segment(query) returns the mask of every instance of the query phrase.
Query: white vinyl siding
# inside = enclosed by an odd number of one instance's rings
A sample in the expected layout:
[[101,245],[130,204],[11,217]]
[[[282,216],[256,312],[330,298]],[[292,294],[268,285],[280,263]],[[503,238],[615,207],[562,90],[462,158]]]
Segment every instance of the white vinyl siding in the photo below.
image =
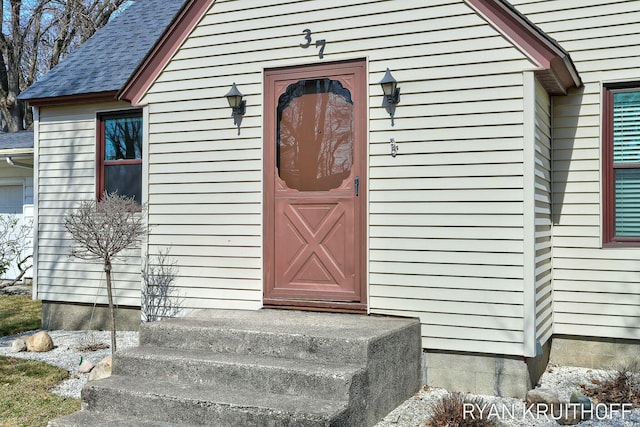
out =
[[[107,304],[103,267],[99,262],[87,262],[71,258],[70,249],[72,240],[64,228],[64,216],[85,200],[95,200],[96,168],[96,113],[126,108],[126,103],[108,103],[66,107],[41,107],[38,126],[39,141],[38,154],[38,216],[37,299],[66,302]],[[116,304],[124,306],[140,306],[140,261],[139,250],[133,250],[114,263],[112,276]]]
[[558,42],[569,52],[584,83],[584,88],[571,91],[568,97],[554,97],[553,102],[554,119],[553,134],[553,240],[554,334],[561,334],[613,338],[640,339],[640,248],[601,248],[601,164],[600,157],[601,137],[600,122],[602,84],[607,82],[636,81],[640,78],[637,65],[640,58],[637,36],[640,31],[640,11],[636,0],[621,1],[583,0],[578,8],[573,1],[547,1],[513,0],[514,6]]
[[[140,102],[149,106],[149,252],[169,246],[180,267],[178,284],[188,307],[255,308],[262,307],[262,196],[263,186],[262,133],[263,69],[359,58],[368,59],[369,120],[369,235],[368,268],[370,312],[421,317],[423,325],[423,345],[428,348],[522,355],[523,349],[523,71],[533,66],[520,52],[460,0],[390,2],[377,0],[347,2],[334,0],[288,1],[253,8],[236,1],[217,1]],[[394,124],[383,107],[379,82],[388,66],[402,90]],[[245,96],[247,112],[237,133],[224,95],[234,81]],[[314,46],[302,49],[305,28],[312,30],[311,38],[327,40],[323,61]],[[401,150],[396,158],[390,157],[389,138],[395,138]]]
[[551,169],[552,160],[551,155],[551,128],[552,122],[551,118],[550,97],[538,83],[535,88],[536,98],[535,121],[535,187],[535,271],[535,316],[536,338],[542,346],[550,339],[553,331],[552,258],[552,192]]

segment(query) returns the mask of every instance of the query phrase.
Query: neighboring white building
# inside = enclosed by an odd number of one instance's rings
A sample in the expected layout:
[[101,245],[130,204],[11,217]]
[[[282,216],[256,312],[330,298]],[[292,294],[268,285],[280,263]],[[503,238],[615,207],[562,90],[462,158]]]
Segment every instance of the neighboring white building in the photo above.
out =
[[[141,254],[170,248],[179,268],[178,284],[187,310],[203,308],[297,308],[420,317],[428,383],[472,391],[519,395],[550,355],[566,363],[601,367],[612,352],[638,348],[640,337],[640,206],[635,203],[640,157],[640,70],[635,64],[640,18],[635,2],[572,1],[434,0],[283,1],[267,2],[147,0],[135,4],[22,95],[36,110],[38,235],[35,296],[45,302],[45,325],[61,326],[57,313],[86,313],[94,302],[105,303],[100,266],[71,262],[63,249],[69,242],[60,218],[82,200],[96,198],[104,189],[130,193],[146,204],[150,232]],[[140,298],[140,255],[131,253],[116,270],[118,302],[136,316]],[[399,84],[399,100],[385,99],[379,84],[388,68]],[[226,97],[234,84],[244,95],[245,109],[231,113]],[[465,373],[453,382],[452,372]]]
[[[12,133],[0,133],[0,216],[15,216],[18,221],[17,227],[28,226],[33,222],[33,169],[34,133],[29,131]],[[17,264],[13,263],[3,277],[11,280],[17,278],[20,273]],[[28,256],[32,250],[30,239],[26,244],[24,256]],[[30,277],[32,271],[28,271],[25,276]]]

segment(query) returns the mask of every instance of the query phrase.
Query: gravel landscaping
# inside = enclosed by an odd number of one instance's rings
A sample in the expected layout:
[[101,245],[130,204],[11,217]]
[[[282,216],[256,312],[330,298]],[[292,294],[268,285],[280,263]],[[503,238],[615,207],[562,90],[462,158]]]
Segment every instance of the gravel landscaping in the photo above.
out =
[[[88,378],[88,374],[79,373],[78,368],[82,359],[97,363],[105,357],[110,355],[110,350],[106,348],[94,351],[80,351],[80,348],[101,343],[106,344],[110,342],[109,331],[48,331],[55,344],[54,350],[44,353],[11,353],[11,342],[17,337],[34,333],[34,331],[13,336],[0,337],[0,355],[38,360],[67,369],[70,373],[70,379],[63,381],[53,392],[64,396],[79,397],[81,390]],[[433,404],[447,393],[446,390],[427,387],[406,401],[378,423],[375,427],[412,427],[424,426]],[[496,426],[515,427],[533,427],[556,426],[556,421],[546,416],[536,416],[534,412],[528,411],[524,402],[517,399],[482,396],[487,404],[500,414],[507,414],[494,420]],[[568,397],[573,391],[580,391],[579,384],[588,384],[593,379],[603,379],[609,372],[571,367],[549,367],[539,383],[543,387],[553,389]],[[591,420],[581,422],[579,426],[608,426],[623,427],[640,426],[640,409],[623,412],[619,411],[600,415]],[[118,332],[117,343],[119,350],[138,345],[138,332]]]
[[[430,413],[432,405],[443,396],[447,394],[447,390],[426,388],[422,390],[393,411],[374,427],[413,427],[429,425],[424,422]],[[524,401],[512,398],[502,398],[490,396],[482,396],[489,408],[493,408],[498,415],[494,422],[497,427],[542,427],[559,425],[552,416],[536,415],[534,410],[527,411],[527,406]],[[540,387],[552,389],[567,397],[574,391],[580,391],[579,384],[587,384],[593,379],[601,379],[606,377],[610,372],[573,367],[554,367],[550,366],[540,379]],[[580,422],[578,426],[626,427],[640,426],[640,409],[634,409],[623,414],[621,411],[605,414],[602,411],[591,420]]]
[[[110,341],[110,333],[106,331],[48,331],[54,343],[54,349],[48,352],[37,353],[29,352],[23,352],[15,353],[11,352],[11,344],[14,339],[21,336],[31,335],[38,331],[32,331],[10,336],[0,337],[0,355],[5,356],[22,358],[40,361],[66,369],[70,374],[70,378],[62,382],[53,392],[65,396],[79,398],[81,389],[87,381],[89,374],[77,372],[82,359],[96,364],[106,357],[111,355],[111,351],[108,347],[93,351],[81,351],[80,348],[100,344],[108,345]],[[138,332],[118,332],[116,336],[118,349],[138,346]]]

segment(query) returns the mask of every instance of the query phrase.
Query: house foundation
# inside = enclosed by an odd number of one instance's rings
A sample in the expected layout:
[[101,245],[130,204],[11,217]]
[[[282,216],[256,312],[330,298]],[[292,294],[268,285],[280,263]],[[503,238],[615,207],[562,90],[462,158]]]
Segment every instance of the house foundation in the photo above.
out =
[[458,392],[518,398],[524,398],[528,390],[533,388],[543,373],[549,359],[550,345],[544,345],[539,355],[534,358],[487,354],[424,350],[423,355],[423,383],[433,387],[439,387]]
[[[46,301],[42,301],[42,328],[48,330],[52,330],[56,329],[61,330],[110,330],[109,306],[101,305],[64,303]],[[138,331],[141,321],[141,313],[139,308],[131,307],[121,307],[117,307],[116,318],[116,330],[134,331]]]
[[594,369],[614,369],[640,362],[640,340],[612,339],[566,336],[556,336],[553,340],[550,358],[550,362],[557,365],[582,367]]

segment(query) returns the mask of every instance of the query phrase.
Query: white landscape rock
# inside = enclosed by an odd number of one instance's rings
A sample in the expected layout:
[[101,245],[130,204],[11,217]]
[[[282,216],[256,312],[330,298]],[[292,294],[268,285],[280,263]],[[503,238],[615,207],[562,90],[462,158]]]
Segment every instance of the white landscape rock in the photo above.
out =
[[93,368],[89,374],[88,381],[93,381],[102,379],[111,376],[112,370],[112,356],[107,356],[102,360]]
[[90,361],[86,360],[85,360],[79,365],[78,369],[78,373],[88,373],[92,371],[96,365]]
[[12,353],[16,353],[26,351],[27,349],[26,338],[22,337],[19,337],[12,341],[11,350]]
[[53,341],[49,334],[45,331],[41,331],[29,336],[21,336],[13,340],[11,344],[11,353],[28,352],[46,352],[51,351],[54,347]]
[[45,331],[40,331],[31,336],[27,338],[26,343],[27,351],[32,352],[48,352],[54,348],[54,344],[52,339],[50,335]]
[[[566,390],[562,395],[557,389],[540,387],[531,390],[527,393],[526,398],[527,407],[533,407],[532,412],[536,414],[543,414],[551,416],[559,425],[570,425],[577,424],[585,418],[583,415],[591,408],[589,399],[574,390],[570,397]],[[582,397],[573,399],[578,395]],[[586,410],[582,409],[586,406]]]
[[556,390],[552,388],[543,387],[539,387],[528,391],[526,397],[526,401],[528,405],[535,404],[544,404],[552,406],[558,406],[562,403],[569,403],[569,398],[564,399],[564,400],[560,398],[560,393]]

